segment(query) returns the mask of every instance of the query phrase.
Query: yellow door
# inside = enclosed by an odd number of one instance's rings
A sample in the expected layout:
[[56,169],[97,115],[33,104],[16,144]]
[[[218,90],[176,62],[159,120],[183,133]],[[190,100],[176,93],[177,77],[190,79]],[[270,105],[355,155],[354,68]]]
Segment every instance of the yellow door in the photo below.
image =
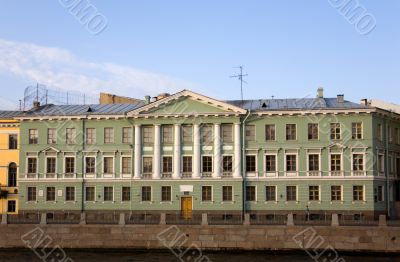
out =
[[182,197],[181,200],[181,214],[184,219],[191,219],[192,217],[192,197]]

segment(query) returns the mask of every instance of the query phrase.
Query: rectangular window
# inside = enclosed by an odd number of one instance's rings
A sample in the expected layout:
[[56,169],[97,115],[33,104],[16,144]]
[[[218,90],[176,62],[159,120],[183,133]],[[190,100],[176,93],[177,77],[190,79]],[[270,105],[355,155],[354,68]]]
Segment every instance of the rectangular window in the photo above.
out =
[[202,186],[202,200],[203,202],[208,201],[212,201],[212,186]]
[[341,138],[341,127],[340,123],[331,123],[330,126],[330,131],[331,135],[330,133],[331,140],[340,140]]
[[222,142],[225,143],[232,143],[233,141],[233,125],[229,124],[224,124],[221,126],[222,132]]
[[162,171],[164,174],[168,174],[172,173],[172,168],[173,170],[172,163],[172,156],[163,156],[162,159]]
[[378,186],[373,190],[375,191],[374,194],[374,201],[377,202],[383,202],[384,200],[383,186]]
[[276,172],[276,155],[266,155],[265,158],[265,171],[268,172]]
[[393,137],[394,143],[399,144],[399,128],[395,128],[394,133],[394,139]]
[[11,150],[15,150],[18,149],[18,135],[16,134],[10,134],[9,137],[9,147],[7,147]]
[[55,187],[46,187],[46,201],[55,201]]
[[86,187],[85,190],[85,200],[88,201],[95,201],[95,187]]
[[276,201],[276,186],[266,186],[266,201]]
[[164,202],[170,202],[172,201],[171,186],[162,186],[161,189],[161,201]]
[[256,201],[256,187],[254,186],[246,186],[246,201]]
[[142,186],[141,189],[141,198],[142,202],[152,201],[151,200],[151,187],[149,186]]
[[133,143],[132,142],[132,135],[133,129],[130,127],[123,127],[122,130],[122,143],[129,144]]
[[388,131],[389,143],[392,143],[393,142],[393,138],[392,127],[390,126],[388,126]]
[[104,129],[104,143],[106,144],[110,144],[114,143],[114,128],[107,127],[105,128]]
[[309,123],[308,126],[308,139],[311,140],[318,140],[319,138],[319,125],[316,123]]
[[75,172],[75,158],[73,157],[65,157],[65,173],[68,174],[74,174]]
[[286,155],[286,171],[289,172],[296,172],[297,170],[297,155]]
[[275,141],[276,138],[275,133],[275,125],[273,124],[269,124],[265,126],[265,140],[268,141]]
[[222,167],[223,173],[232,173],[233,169],[233,157],[231,156],[223,156],[223,169]]
[[382,124],[378,124],[377,127],[377,137],[379,141],[383,141],[383,128]]
[[183,125],[182,128],[182,139],[183,143],[189,143],[193,142],[193,127],[190,125]]
[[320,200],[319,196],[320,196],[319,190],[319,186],[309,186],[309,201],[318,201]]
[[113,187],[107,186],[105,187],[104,188],[104,201],[113,201]]
[[146,143],[152,143],[154,142],[153,137],[154,132],[153,131],[153,127],[151,126],[143,126],[142,130],[143,138],[143,142]]
[[357,186],[353,186],[353,201],[363,201],[364,199],[364,190],[363,186],[355,185]]
[[286,186],[286,193],[287,201],[297,201],[297,187],[295,186]]
[[246,172],[256,172],[257,168],[256,170],[256,155],[246,155]]
[[104,157],[103,160],[103,173],[106,174],[113,174],[114,172],[114,158],[112,157]]
[[362,154],[353,154],[353,171],[355,175],[362,175],[364,170],[364,155]]
[[75,187],[68,187],[70,186],[66,187],[66,194],[65,192],[66,201],[75,201]]
[[331,186],[331,201],[342,201],[342,193],[341,186]]
[[47,158],[46,159],[46,174],[55,174],[56,172],[56,158],[54,157],[49,157]]
[[377,161],[378,168],[378,172],[382,174],[385,172],[385,158],[383,154],[379,154],[378,157],[378,163]]
[[192,173],[192,156],[183,156],[182,161],[183,159],[183,167],[182,165],[183,169],[182,172],[185,173]]
[[205,173],[212,173],[213,171],[213,165],[212,156],[202,156],[202,172]]
[[223,186],[222,189],[222,201],[224,202],[233,201],[233,187],[231,186]]
[[123,157],[121,158],[122,170],[122,174],[131,174],[132,172],[132,158],[130,157]]
[[122,199],[120,199],[124,202],[126,201],[130,201],[131,199],[131,187],[122,187]]
[[86,131],[86,144],[91,145],[96,143],[96,129],[94,128],[87,128]]
[[339,154],[331,154],[330,161],[330,169],[332,173],[332,175],[340,175],[341,169],[341,155]]
[[16,212],[16,201],[14,200],[9,200],[7,203],[7,211],[8,213],[12,213]]
[[167,126],[162,126],[162,142],[165,143],[173,143],[173,127],[170,125],[165,125]]
[[152,157],[143,157],[143,174],[151,174],[153,172],[152,169],[153,164]]
[[96,158],[94,157],[85,157],[85,173],[88,174],[95,174],[96,172]]
[[201,128],[201,143],[204,144],[211,144],[213,140],[213,136],[212,125],[202,125]]
[[38,130],[36,129],[29,129],[29,144],[38,144]]
[[318,175],[319,167],[319,155],[317,154],[309,154],[308,157],[308,171],[311,172],[315,173],[315,175]]
[[256,137],[255,128],[256,130],[255,125],[247,125],[245,128],[245,138],[247,142],[255,141],[255,135]]
[[27,170],[28,174],[36,174],[37,172],[37,158],[28,157],[30,158],[27,159],[28,165],[28,166]]
[[76,144],[76,129],[74,128],[66,128],[66,143],[69,144]]
[[30,201],[35,201],[37,200],[37,196],[36,187],[27,187],[27,200]]
[[360,122],[356,122],[358,123],[352,123],[352,139],[362,139],[363,135],[362,128],[362,123]]
[[55,144],[57,143],[57,139],[56,130],[55,128],[48,128],[47,131],[47,143],[50,144]]
[[286,124],[286,140],[296,140],[296,125],[294,124]]

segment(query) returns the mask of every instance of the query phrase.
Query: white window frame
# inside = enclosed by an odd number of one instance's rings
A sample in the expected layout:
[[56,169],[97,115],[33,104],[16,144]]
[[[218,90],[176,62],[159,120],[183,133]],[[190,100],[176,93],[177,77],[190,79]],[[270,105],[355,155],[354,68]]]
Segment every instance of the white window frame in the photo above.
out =
[[234,166],[235,161],[234,160],[234,155],[232,154],[222,154],[221,157],[221,171],[222,175],[224,175],[223,166],[223,158],[226,157],[231,157],[232,159],[232,171],[230,172],[225,172],[225,175],[228,176],[232,175],[235,169]]
[[[207,177],[211,177],[215,169],[214,162],[214,156],[211,154],[202,154],[200,160],[201,158],[201,166],[200,164],[201,172],[201,176],[203,177],[205,173],[207,174]],[[212,171],[211,172],[204,172],[203,171],[203,157],[211,157],[211,159]],[[192,160],[193,161],[193,157]],[[193,162],[192,163],[193,166]]]
[[[279,170],[278,165],[279,160],[278,159],[278,153],[264,153],[264,155],[263,160],[264,158],[263,165],[264,175],[267,177],[278,177]],[[268,156],[275,156],[275,171],[267,171],[266,168],[266,157]]]
[[[341,140],[342,138],[342,124],[339,122],[332,122],[332,124],[331,122],[329,126],[330,128],[329,139],[332,140]],[[338,124],[339,126],[339,131],[341,132],[337,133],[336,132],[336,127],[335,130],[335,138],[332,138],[332,125],[334,124]],[[339,134],[339,138],[336,138],[337,134]]]
[[[173,155],[169,155],[165,154],[167,155],[162,155],[160,160],[161,160],[160,163],[161,161],[160,165],[161,173],[162,177],[164,175],[172,175],[174,172],[174,157]],[[168,157],[171,158],[171,172],[165,172],[164,169],[164,157]]]
[[[310,141],[319,141],[320,139],[320,127],[319,123],[318,123],[310,122],[312,123],[308,123],[307,126],[307,140]],[[309,126],[310,124],[317,125],[317,138],[315,139],[310,139],[309,136]]]
[[[232,144],[234,141],[234,126],[233,124],[225,123],[223,124],[221,124],[221,131],[219,132],[221,132],[220,136],[221,134],[221,144]],[[230,127],[231,137],[231,141],[225,141],[224,136],[224,134],[223,129],[229,127]]]
[[[146,176],[150,176],[151,177],[154,172],[154,159],[153,155],[142,155],[141,169],[141,173],[143,177],[145,174]],[[150,173],[145,173],[144,170],[144,158],[151,158],[151,161],[152,169]]]
[[[102,177],[105,178],[114,178],[115,176],[115,156],[105,155],[103,155],[102,158],[102,171],[101,169]],[[106,158],[112,158],[113,164],[113,169],[112,174],[104,173],[105,162],[104,159]]]
[[247,140],[246,131],[247,131],[245,128],[245,135],[244,133],[245,139],[245,141],[248,142],[256,142],[257,140],[257,128],[256,124],[248,124],[250,125],[246,125],[246,128],[250,126],[253,126],[254,128],[254,140]]
[[[133,162],[132,156],[130,155],[122,155],[120,158],[120,173],[122,178],[128,179],[132,177],[133,165],[132,160]],[[129,173],[124,173],[123,170],[123,159],[125,158],[129,158],[131,159],[130,164],[131,162],[130,170],[131,168],[131,172]]]
[[[97,200],[96,201],[97,197],[97,187],[95,185],[91,185],[89,186],[85,186],[84,189],[84,202],[87,203],[95,203]],[[93,187],[94,189],[94,200],[92,201],[88,200],[90,201],[85,200],[87,199],[87,191],[86,189],[90,187]]]
[[[259,186],[255,185],[246,185],[244,189],[244,194],[245,202],[250,202],[257,203],[258,201],[258,189],[257,187]],[[255,200],[247,200],[247,187],[249,187],[250,186],[255,188]]]
[[[343,185],[331,185],[329,186],[330,192],[330,201],[331,205],[333,203],[343,203],[344,201],[344,196]],[[339,186],[340,188],[341,196],[340,200],[332,200],[332,186]]]
[[45,177],[46,179],[51,178],[53,177],[48,177],[49,174],[52,174],[47,172],[48,159],[50,158],[54,158],[55,160],[55,169],[54,178],[57,178],[58,174],[57,170],[58,166],[57,156],[46,156],[45,159]]
[[[258,154],[256,153],[246,153],[245,164],[246,170],[245,168],[246,176],[247,177],[257,177],[258,175]],[[255,171],[251,172],[247,172],[247,162],[246,160],[247,156],[255,156]]]
[[[228,203],[234,203],[235,201],[234,186],[232,185],[223,184],[222,186],[221,184],[221,204]],[[223,199],[223,187],[231,187],[232,189],[232,200],[230,201],[226,200],[225,202]]]
[[[69,186],[65,186],[65,193],[64,200],[66,203],[70,203],[77,202],[76,199],[76,186],[72,186],[68,185]],[[65,199],[67,198],[67,187],[71,187],[74,188],[74,200],[69,200]]]
[[[26,159],[26,169],[25,178],[28,178],[28,175],[33,176],[35,177],[31,177],[28,179],[37,179],[38,177],[39,169],[38,156],[27,156]],[[28,165],[29,161],[27,160],[31,159],[29,158],[36,159],[36,172],[34,173],[28,173],[29,167]]]
[[[110,185],[104,185],[103,188],[103,199],[102,203],[115,203],[115,187]],[[105,188],[107,187],[111,187],[112,189],[112,199],[111,201],[107,200],[106,202],[105,197]]]
[[[385,159],[385,154],[380,152],[378,152],[377,157],[378,157],[377,162],[377,168],[378,176],[385,176],[385,170],[386,166]],[[382,162],[380,161],[381,159],[382,156]]]
[[[366,195],[365,184],[353,184],[351,188],[352,189],[352,193],[351,198],[353,204],[355,203],[366,202]],[[354,200],[354,186],[362,186],[363,194],[363,200]]]
[[[86,155],[84,157],[84,174],[85,178],[95,178],[97,174],[97,158],[96,156]],[[86,173],[86,168],[87,164],[86,159],[89,158],[94,158],[95,160],[95,172],[93,173]]]
[[[85,143],[88,145],[93,145],[97,143],[97,133],[96,128],[90,127],[89,127],[85,129]],[[93,135],[90,140],[92,142],[88,143],[88,130],[92,130],[95,132],[91,135]]]
[[[188,175],[188,174],[192,175],[193,173],[193,155],[188,154],[184,154],[182,155],[181,156],[181,166],[180,168],[182,175]],[[188,173],[189,172],[184,172],[183,169],[184,165],[183,161],[184,163],[183,158],[185,157],[191,157],[192,161],[191,160],[192,166],[192,172]]]
[[[133,129],[132,126],[125,126],[121,128],[121,136],[122,134],[121,140],[122,144],[132,144],[133,142],[133,138],[134,140],[133,135],[134,137],[133,133]],[[125,136],[124,138],[124,131],[126,128],[130,129],[130,141],[126,142],[124,140]]]
[[[140,203],[152,203],[153,201],[153,186],[149,185],[140,185]],[[143,187],[150,187],[150,200],[143,201]]]
[[[77,166],[76,155],[64,155],[63,162],[64,169],[63,170],[63,177],[66,179],[72,179],[76,178],[77,170]],[[67,176],[66,169],[66,158],[74,158],[74,174],[73,172],[72,177],[67,177],[66,174]],[[68,174],[70,174],[69,172]]]
[[[298,139],[298,129],[297,124],[290,123],[286,123],[285,126],[285,141],[297,141]],[[289,125],[294,125],[295,127],[295,139],[287,139],[287,126]]]
[[[306,157],[307,157],[306,162],[306,168],[307,176],[312,177],[320,177],[322,176],[321,165],[321,153],[307,152]],[[310,168],[309,163],[309,156],[311,155],[318,155],[318,171],[310,171],[309,168]],[[317,175],[312,175],[310,174],[314,173],[317,172]]]
[[[343,153],[331,152],[329,154],[329,164],[328,162],[329,170],[329,175],[332,177],[344,177],[343,164]],[[331,164],[332,160],[332,155],[340,155],[340,171],[333,171],[332,168]],[[339,172],[339,175],[333,175],[333,172]]]
[[[352,134],[351,134],[353,137],[353,124],[361,124],[361,138],[357,138],[356,136],[356,138],[352,138],[352,140],[360,140],[364,139],[364,126],[363,122],[352,122]],[[357,133],[356,134],[357,136]]]
[[[286,153],[285,151],[284,160],[285,176],[288,177],[297,177],[299,173],[299,154],[297,153]],[[287,171],[287,156],[289,156],[290,155],[295,155],[296,157],[296,171]]]
[[[276,124],[265,124],[264,127],[264,141],[267,142],[269,141],[272,142],[277,140]],[[267,126],[273,126],[274,128],[274,139],[271,139],[267,140],[266,138]],[[286,139],[286,124],[285,126],[285,141]]]
[[[286,204],[291,203],[298,203],[299,201],[299,186],[297,185],[290,185],[292,184],[287,185],[286,183],[285,188],[285,202]],[[287,189],[288,186],[293,186],[296,188],[296,200],[288,200]]]
[[[311,203],[321,203],[322,194],[321,189],[321,185],[310,184],[309,186],[308,184],[308,201],[309,205]],[[310,186],[317,186],[318,188],[318,200],[311,200],[309,199],[310,195]]]
[[[351,172],[352,176],[356,177],[365,176],[366,176],[366,158],[366,153],[364,152],[351,152]],[[362,155],[363,157],[363,171],[355,171],[354,168],[354,155]],[[356,172],[360,172],[362,173],[361,175],[357,175]]]
[[[265,185],[264,188],[265,192],[264,190],[265,203],[277,203],[278,201],[278,189],[277,185]],[[266,192],[266,187],[274,187],[275,189],[275,201],[267,200],[266,197],[267,190]]]

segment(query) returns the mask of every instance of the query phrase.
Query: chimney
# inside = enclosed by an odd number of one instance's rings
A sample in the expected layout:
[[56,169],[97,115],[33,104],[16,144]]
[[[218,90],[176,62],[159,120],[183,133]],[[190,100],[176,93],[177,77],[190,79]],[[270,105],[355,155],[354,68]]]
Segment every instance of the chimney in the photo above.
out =
[[317,98],[323,98],[324,96],[324,89],[321,87],[317,89]]
[[143,98],[145,98],[145,103],[146,105],[150,103],[150,99],[152,98],[148,95],[147,95]]
[[36,109],[40,107],[40,102],[36,101],[34,101],[33,104],[33,108]]
[[337,97],[337,102],[340,103],[344,103],[344,95],[342,94],[338,94]]
[[368,99],[361,99],[360,102],[361,106],[362,105],[368,106]]
[[157,101],[167,97],[171,95],[168,93],[162,93],[158,95],[157,94],[156,101]]

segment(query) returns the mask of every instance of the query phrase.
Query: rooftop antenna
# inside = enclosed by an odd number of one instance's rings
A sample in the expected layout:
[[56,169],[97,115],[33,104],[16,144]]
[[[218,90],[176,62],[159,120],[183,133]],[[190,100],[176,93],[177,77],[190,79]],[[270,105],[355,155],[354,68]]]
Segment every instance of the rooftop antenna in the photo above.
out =
[[232,78],[237,78],[240,82],[241,94],[241,98],[242,104],[243,106],[243,83],[248,83],[242,78],[248,76],[248,74],[243,74],[243,66],[237,66],[239,67],[235,67],[233,68],[238,68],[240,69],[240,73],[239,73],[235,75],[229,76]]

